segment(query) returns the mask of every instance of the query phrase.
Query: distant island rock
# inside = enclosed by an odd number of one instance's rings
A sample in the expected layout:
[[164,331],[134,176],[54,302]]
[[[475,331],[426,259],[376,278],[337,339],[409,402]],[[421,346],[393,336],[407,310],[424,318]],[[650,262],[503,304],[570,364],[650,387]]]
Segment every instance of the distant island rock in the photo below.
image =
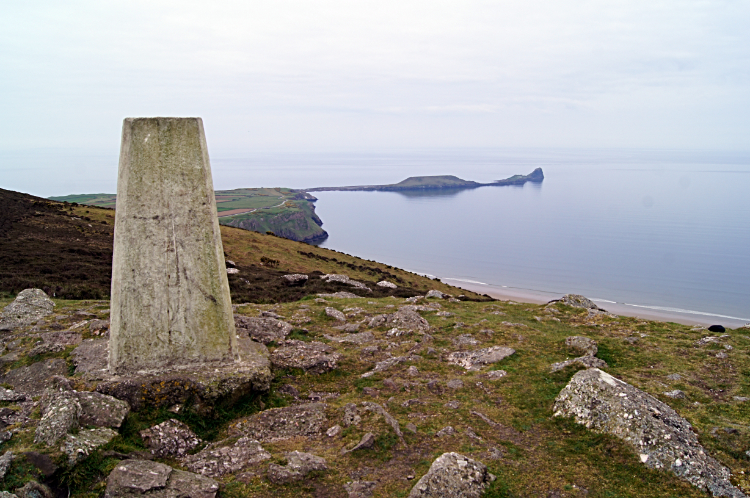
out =
[[400,191],[446,189],[471,189],[486,186],[497,186],[522,185],[527,182],[538,183],[542,182],[544,178],[542,168],[536,168],[533,172],[527,175],[515,175],[509,178],[488,183],[483,183],[461,179],[452,175],[420,176],[408,178],[396,184],[329,187],[319,187],[299,190],[303,192],[338,191]]

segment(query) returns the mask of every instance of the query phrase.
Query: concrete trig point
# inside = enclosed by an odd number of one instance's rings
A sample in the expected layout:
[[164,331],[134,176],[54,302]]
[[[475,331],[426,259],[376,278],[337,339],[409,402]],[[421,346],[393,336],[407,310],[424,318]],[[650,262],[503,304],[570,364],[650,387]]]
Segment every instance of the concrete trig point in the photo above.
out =
[[207,363],[223,364],[237,359],[238,351],[232,308],[205,136],[201,118],[127,118],[123,124],[117,193],[112,277],[109,370],[113,374],[194,366]]

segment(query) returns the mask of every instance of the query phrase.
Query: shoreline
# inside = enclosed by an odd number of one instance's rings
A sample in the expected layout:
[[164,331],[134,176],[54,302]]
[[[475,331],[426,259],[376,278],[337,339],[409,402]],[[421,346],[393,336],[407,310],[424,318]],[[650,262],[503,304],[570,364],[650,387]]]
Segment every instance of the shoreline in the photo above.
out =
[[[591,299],[599,306],[607,311],[616,315],[639,318],[649,320],[701,326],[722,325],[729,329],[740,328],[749,321],[688,310],[676,310],[621,303],[598,299]],[[544,304],[552,300],[561,298],[562,294],[551,292],[510,287],[498,286],[452,278],[444,278],[440,280],[452,286],[490,296],[497,299],[536,304]]]

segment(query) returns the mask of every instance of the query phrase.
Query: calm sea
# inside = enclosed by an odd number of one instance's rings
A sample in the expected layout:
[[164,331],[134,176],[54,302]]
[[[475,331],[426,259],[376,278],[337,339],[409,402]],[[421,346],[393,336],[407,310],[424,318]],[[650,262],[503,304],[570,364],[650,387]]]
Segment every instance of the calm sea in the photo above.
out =
[[545,182],[517,187],[487,187],[471,190],[424,194],[381,192],[318,192],[317,212],[330,236],[322,246],[418,272],[455,280],[447,283],[470,282],[556,294],[577,293],[596,299],[658,309],[675,309],[694,312],[731,326],[750,321],[750,154],[699,152],[620,150],[509,150],[505,149],[356,155],[311,155],[271,154],[251,159],[213,158],[216,188],[259,186],[302,187],[394,183],[412,175],[449,174],[476,181],[489,181],[544,168]]

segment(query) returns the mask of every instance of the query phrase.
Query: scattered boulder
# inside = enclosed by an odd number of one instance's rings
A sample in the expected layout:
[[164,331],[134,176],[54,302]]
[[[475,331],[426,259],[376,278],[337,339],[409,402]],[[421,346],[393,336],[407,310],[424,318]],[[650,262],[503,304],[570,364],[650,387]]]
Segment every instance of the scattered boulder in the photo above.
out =
[[584,356],[555,363],[551,367],[551,371],[556,372],[565,368],[571,365],[579,365],[585,368],[606,368],[609,366],[605,361],[593,356]]
[[571,294],[565,294],[561,299],[557,300],[550,301],[549,305],[550,304],[557,302],[573,307],[577,308],[581,308],[593,310],[599,310],[603,311],[594,302],[587,298],[581,295]]
[[335,282],[342,283],[353,286],[353,287],[371,292],[371,290],[364,283],[350,279],[347,275],[333,274],[327,274],[319,277],[327,282]]
[[334,352],[331,347],[323,343],[316,341],[307,342],[296,340],[288,340],[284,346],[278,348],[272,352],[270,358],[272,365],[276,368],[300,368],[309,373],[318,374],[324,373],[337,368],[337,363],[341,356],[340,354]]
[[339,321],[346,321],[346,317],[343,312],[340,311],[330,307],[326,307],[325,309],[325,313],[326,315]]
[[298,436],[312,436],[319,435],[328,421],[325,412],[326,407],[325,403],[310,403],[308,404],[269,409],[239,420],[232,425],[229,430],[230,435],[236,435],[247,436],[262,442],[272,442]]
[[483,375],[487,378],[491,380],[496,380],[505,377],[508,373],[504,370],[494,370],[496,371],[491,371]]
[[304,479],[311,471],[317,471],[328,470],[325,459],[309,453],[305,453],[297,451],[293,451],[285,454],[288,463],[285,467],[277,464],[270,464],[268,471],[268,477],[270,481],[276,484],[286,484]]
[[565,339],[565,345],[582,355],[595,356],[598,351],[597,343],[593,340],[589,338],[580,336],[572,336]]
[[3,480],[14,458],[14,454],[10,451],[6,451],[0,458],[0,481]]
[[464,383],[462,380],[458,379],[451,379],[446,384],[448,388],[455,389],[459,389],[464,387]]
[[364,449],[370,449],[374,446],[376,438],[374,434],[370,433],[366,433],[361,439],[354,447],[349,450],[342,449],[341,453],[344,454]]
[[431,290],[426,293],[425,298],[436,298],[443,299],[445,296],[445,294],[438,290]]
[[34,288],[21,291],[13,301],[5,307],[0,315],[0,331],[11,330],[31,324],[36,322],[53,312],[55,304],[43,290]]
[[392,289],[396,289],[397,285],[385,280],[378,282],[376,285],[380,287]]
[[341,324],[343,325],[333,327],[334,329],[350,333],[356,333],[359,329],[360,324],[358,323],[348,323],[344,324]]
[[110,325],[110,321],[106,320],[94,319],[89,324],[89,331],[93,334],[98,335],[104,331],[108,330]]
[[234,315],[235,325],[238,334],[245,334],[252,339],[263,344],[268,344],[273,341],[279,342],[285,339],[293,329],[292,325],[286,322],[273,317],[250,317],[239,315]]
[[373,370],[364,373],[360,376],[363,378],[369,377],[377,373],[387,370],[392,367],[401,363],[405,362],[409,360],[409,358],[404,356],[398,357],[392,357],[382,361],[377,362]]
[[[341,291],[334,293],[321,293],[316,295],[321,298],[326,298],[326,297],[330,298],[349,299],[360,298],[362,297],[355,294],[348,292]],[[326,302],[324,301],[316,301],[317,302]]]
[[574,417],[576,422],[596,432],[614,435],[632,446],[646,466],[653,469],[668,469],[680,478],[703,490],[711,492],[714,496],[741,497],[746,496],[731,484],[729,470],[707,454],[706,450],[701,446],[691,425],[667,405],[650,395],[596,368],[577,372],[555,400],[554,417]]
[[490,483],[495,480],[495,476],[489,473],[486,466],[480,462],[454,452],[442,454],[433,462],[429,470],[415,485],[409,494],[409,498],[439,498],[451,496],[466,498],[479,498]]
[[290,286],[303,286],[308,280],[308,275],[302,274],[288,274],[282,276],[286,284]]
[[387,316],[385,325],[389,327],[395,327],[406,330],[420,332],[427,332],[430,328],[429,323],[410,306],[403,306],[396,312]]
[[75,374],[87,374],[95,377],[100,376],[106,373],[108,369],[108,339],[90,339],[84,341],[75,349],[71,352],[70,356],[76,367]]
[[160,458],[173,457],[181,458],[186,456],[188,452],[200,445],[202,441],[186,424],[174,419],[170,419],[162,423],[141,431],[140,435],[144,442],[146,447],[150,449],[152,455]]
[[15,490],[14,494],[7,493],[11,496],[19,498],[54,498],[55,496],[53,492],[47,486],[32,480],[28,482],[22,487]]
[[118,433],[110,428],[104,427],[89,429],[81,429],[74,435],[68,433],[65,437],[64,443],[61,449],[68,457],[68,463],[72,466],[88,457],[94,451],[98,448],[110,442]]
[[75,392],[67,391],[56,392],[52,391],[47,393],[46,405],[41,419],[36,429],[34,442],[48,445],[52,445],[64,437],[71,430],[78,427],[81,410],[81,406]]
[[185,457],[182,462],[190,471],[211,477],[219,477],[228,473],[233,473],[245,469],[256,467],[262,462],[271,458],[271,454],[264,449],[258,441],[247,437],[241,437],[231,445],[224,441],[211,444],[196,454]]
[[46,388],[50,386],[52,377],[57,375],[64,376],[68,374],[68,368],[65,360],[58,358],[54,358],[34,363],[28,366],[20,367],[12,370],[0,378],[0,382],[11,385],[14,391],[21,392],[33,397],[43,394]]
[[663,394],[668,397],[674,399],[684,399],[686,398],[686,394],[682,391],[677,389],[672,391],[664,392]]
[[508,347],[496,346],[490,347],[468,352],[460,351],[450,353],[447,357],[448,362],[472,371],[480,370],[483,366],[496,363],[515,353],[514,349]]
[[374,489],[377,483],[373,481],[350,481],[345,484],[344,487],[348,495],[348,498],[372,498]]
[[400,442],[405,446],[406,446],[398,421],[391,415],[380,405],[376,403],[372,402],[362,402],[361,405],[367,410],[377,414],[381,415],[394,431]]
[[111,396],[96,392],[77,392],[76,395],[81,407],[81,412],[79,421],[81,426],[87,426],[119,428],[130,410],[129,404],[125,401],[120,400]]
[[479,341],[474,338],[471,334],[462,334],[452,339],[453,344],[458,347],[471,346],[479,344]]
[[342,343],[362,344],[366,344],[374,341],[375,339],[374,335],[368,331],[364,331],[366,332],[356,333],[344,336],[338,336],[324,335],[325,338],[330,341]]
[[451,426],[447,426],[442,429],[436,433],[436,437],[441,437],[451,436],[455,434],[456,433],[455,429]]
[[189,472],[174,469],[164,464],[147,460],[124,460],[117,465],[107,478],[107,485],[104,498],[121,498],[141,496],[150,496],[161,498],[181,498],[185,497],[198,498],[215,498],[219,488],[219,483],[210,478]]
[[353,425],[358,425],[361,421],[361,417],[355,404],[353,403],[347,403],[344,408],[344,413],[342,423],[344,427],[349,427]]

